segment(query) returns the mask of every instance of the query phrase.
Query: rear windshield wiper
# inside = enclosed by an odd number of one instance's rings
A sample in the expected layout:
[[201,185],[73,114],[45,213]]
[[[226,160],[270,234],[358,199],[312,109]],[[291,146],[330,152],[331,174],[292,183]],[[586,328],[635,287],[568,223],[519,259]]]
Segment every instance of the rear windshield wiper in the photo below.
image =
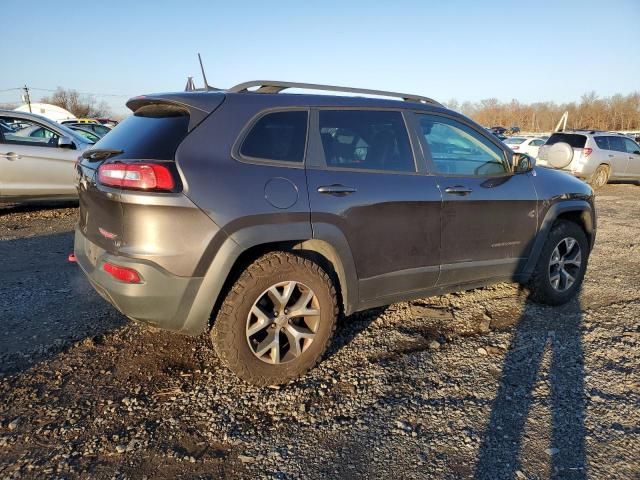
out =
[[108,158],[114,155],[120,154],[125,152],[123,150],[115,149],[110,149],[104,148],[106,149],[89,149],[83,152],[82,157],[86,159],[93,160],[103,160]]

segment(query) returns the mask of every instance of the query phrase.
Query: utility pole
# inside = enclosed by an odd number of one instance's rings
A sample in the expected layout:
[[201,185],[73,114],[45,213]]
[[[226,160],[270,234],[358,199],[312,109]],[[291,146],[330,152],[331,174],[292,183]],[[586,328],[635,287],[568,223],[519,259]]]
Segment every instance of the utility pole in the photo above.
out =
[[25,85],[23,89],[24,90],[23,101],[28,104],[29,112],[32,113],[31,103],[29,94],[29,90],[25,83]]

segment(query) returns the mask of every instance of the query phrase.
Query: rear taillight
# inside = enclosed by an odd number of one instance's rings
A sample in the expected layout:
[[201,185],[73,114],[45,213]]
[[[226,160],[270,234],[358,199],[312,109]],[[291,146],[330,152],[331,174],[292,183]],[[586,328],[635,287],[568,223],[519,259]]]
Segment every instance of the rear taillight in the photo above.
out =
[[124,188],[147,190],[159,190],[170,191],[174,189],[175,185],[171,171],[165,166],[161,164],[149,163],[111,163],[101,165],[98,170],[98,179],[101,184],[108,186]]
[[583,156],[586,157],[587,157],[592,153],[593,149],[588,147],[584,147],[586,148],[583,148]]
[[514,150],[519,150],[519,146],[514,146],[513,145],[512,150],[516,151]]
[[133,269],[116,265],[108,262],[103,264],[103,270],[111,275],[115,279],[122,282],[127,283],[141,283],[141,279],[137,271]]

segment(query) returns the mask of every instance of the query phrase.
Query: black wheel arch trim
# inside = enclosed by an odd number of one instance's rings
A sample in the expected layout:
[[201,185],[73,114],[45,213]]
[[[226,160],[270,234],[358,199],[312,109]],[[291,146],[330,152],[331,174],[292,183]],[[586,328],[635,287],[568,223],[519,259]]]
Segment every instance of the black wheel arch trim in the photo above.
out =
[[552,205],[547,211],[541,223],[537,234],[535,238],[528,258],[520,274],[527,278],[533,273],[544,244],[555,221],[563,214],[573,212],[581,213],[589,243],[589,249],[592,249],[595,241],[596,225],[595,212],[590,202],[582,199],[574,199],[560,201]]

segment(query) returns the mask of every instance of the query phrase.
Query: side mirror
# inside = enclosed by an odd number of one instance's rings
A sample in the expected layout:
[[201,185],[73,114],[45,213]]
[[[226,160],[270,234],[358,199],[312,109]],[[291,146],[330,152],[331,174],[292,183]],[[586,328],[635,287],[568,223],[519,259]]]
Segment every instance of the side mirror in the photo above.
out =
[[75,145],[70,137],[62,136],[58,138],[58,148],[60,148],[75,149]]
[[514,173],[526,173],[532,171],[535,166],[536,162],[534,158],[524,153],[513,153],[513,159]]

